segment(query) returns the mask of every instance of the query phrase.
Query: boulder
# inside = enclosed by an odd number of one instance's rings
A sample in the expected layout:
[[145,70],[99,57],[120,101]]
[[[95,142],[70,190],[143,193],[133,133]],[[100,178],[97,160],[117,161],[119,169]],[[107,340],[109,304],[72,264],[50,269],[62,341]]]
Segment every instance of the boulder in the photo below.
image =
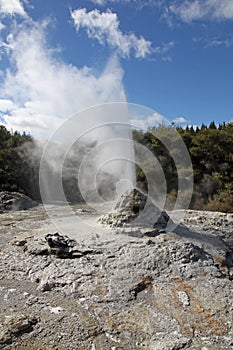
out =
[[28,242],[25,246],[24,250],[28,252],[29,254],[34,255],[40,256],[54,255],[58,258],[64,259],[69,258],[69,259],[74,258],[80,258],[89,254],[97,254],[102,253],[95,249],[89,249],[88,247],[80,245],[77,241],[69,238],[69,237],[56,232],[52,234],[43,235],[32,240]]
[[33,200],[29,197],[21,193],[17,192],[1,191],[0,194],[0,212],[3,212],[13,210],[27,210],[37,206],[39,204]]

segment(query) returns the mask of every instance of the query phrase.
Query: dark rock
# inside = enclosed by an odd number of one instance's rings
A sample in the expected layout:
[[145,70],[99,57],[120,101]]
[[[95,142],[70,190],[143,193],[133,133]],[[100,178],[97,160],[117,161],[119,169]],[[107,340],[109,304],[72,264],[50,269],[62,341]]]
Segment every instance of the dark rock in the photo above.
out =
[[38,203],[34,201],[30,198],[22,193],[5,191],[1,191],[0,194],[0,212],[8,211],[13,210],[27,210],[32,208],[38,206]]
[[150,276],[144,276],[140,279],[142,280],[136,285],[130,289],[129,293],[131,297],[131,299],[136,299],[138,294],[144,290],[147,289],[151,289],[152,287],[152,277]]
[[56,232],[57,233],[45,235],[45,238],[49,245],[51,249],[55,248],[66,249],[75,247],[77,244],[78,243],[74,240],[72,240],[67,236],[63,236],[60,234]]
[[155,237],[159,235],[160,233],[158,229],[149,229],[151,230],[146,230],[146,232],[144,232],[144,236],[151,237]]
[[45,238],[50,248],[50,253],[55,255],[60,258],[77,258],[93,253],[98,253],[98,252],[91,249],[83,248],[82,246],[78,246],[78,243],[74,240],[69,238],[68,236],[62,235],[57,232],[55,233],[46,235]]
[[146,244],[149,245],[155,245],[155,242],[149,239]]

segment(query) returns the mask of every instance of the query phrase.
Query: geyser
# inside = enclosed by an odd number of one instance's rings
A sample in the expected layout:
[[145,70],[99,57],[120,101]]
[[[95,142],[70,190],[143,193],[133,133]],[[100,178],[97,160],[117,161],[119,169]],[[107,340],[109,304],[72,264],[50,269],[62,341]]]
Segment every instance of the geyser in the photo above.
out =
[[102,213],[109,212],[120,194],[136,186],[134,151],[132,136],[132,131],[126,102],[96,106],[76,115],[69,119],[58,128],[45,147],[41,161],[40,172],[40,183],[41,195],[44,203],[58,201],[67,203],[67,193],[64,192],[63,183],[64,175],[68,176],[72,173],[76,179],[76,188],[72,187],[69,191],[79,191],[83,200]]
[[[191,198],[193,186],[193,176],[191,160],[184,143],[176,130],[171,126],[167,120],[153,111],[145,107],[126,103],[110,103],[93,107],[83,111],[66,120],[55,132],[44,148],[40,166],[40,187],[43,203],[62,202],[62,210],[57,213],[57,207],[50,208],[48,213],[51,219],[60,231],[66,234],[73,233],[78,224],[96,226],[96,222],[85,220],[74,212],[69,202],[82,199],[100,215],[112,213],[118,198],[128,192],[137,190],[135,170],[136,165],[144,172],[147,182],[147,204],[140,214],[140,218],[148,226],[152,225],[159,219],[165,205],[167,194],[167,185],[164,170],[153,151],[132,139],[132,129],[140,129],[150,137],[150,133],[162,143],[168,153],[172,158],[176,167],[178,188],[177,195],[173,210],[169,212],[170,221],[178,224],[184,215],[184,209],[187,209]],[[153,122],[153,128],[143,130],[143,125]],[[167,224],[168,219],[162,215]]]

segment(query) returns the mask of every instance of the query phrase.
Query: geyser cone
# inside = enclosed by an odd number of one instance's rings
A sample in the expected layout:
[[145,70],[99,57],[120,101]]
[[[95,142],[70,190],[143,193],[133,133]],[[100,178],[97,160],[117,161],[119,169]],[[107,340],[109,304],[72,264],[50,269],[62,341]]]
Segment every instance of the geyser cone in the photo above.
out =
[[151,200],[148,196],[137,189],[133,187],[133,189],[122,194],[119,198],[116,203],[113,211],[107,214],[100,217],[99,222],[104,225],[112,227],[122,227],[128,225],[134,225],[150,227],[154,227],[159,229],[166,228],[167,224],[170,219],[167,213],[158,208]]
[[133,188],[133,189],[129,191],[125,191],[118,199],[115,205],[114,210],[123,211],[130,211],[132,215],[133,214],[138,215],[144,208],[148,198],[145,194],[135,188]]

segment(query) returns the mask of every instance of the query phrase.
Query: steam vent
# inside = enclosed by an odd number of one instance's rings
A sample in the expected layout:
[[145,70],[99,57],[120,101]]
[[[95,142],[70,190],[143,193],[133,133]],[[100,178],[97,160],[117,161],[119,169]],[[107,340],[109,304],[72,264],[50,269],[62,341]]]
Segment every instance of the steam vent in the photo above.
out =
[[149,197],[137,189],[135,188],[130,191],[127,191],[120,196],[116,203],[113,211],[99,218],[99,223],[111,227],[123,227],[128,225],[139,226],[144,226],[151,227],[159,229],[165,229],[170,218],[166,212],[161,210],[151,201]]

